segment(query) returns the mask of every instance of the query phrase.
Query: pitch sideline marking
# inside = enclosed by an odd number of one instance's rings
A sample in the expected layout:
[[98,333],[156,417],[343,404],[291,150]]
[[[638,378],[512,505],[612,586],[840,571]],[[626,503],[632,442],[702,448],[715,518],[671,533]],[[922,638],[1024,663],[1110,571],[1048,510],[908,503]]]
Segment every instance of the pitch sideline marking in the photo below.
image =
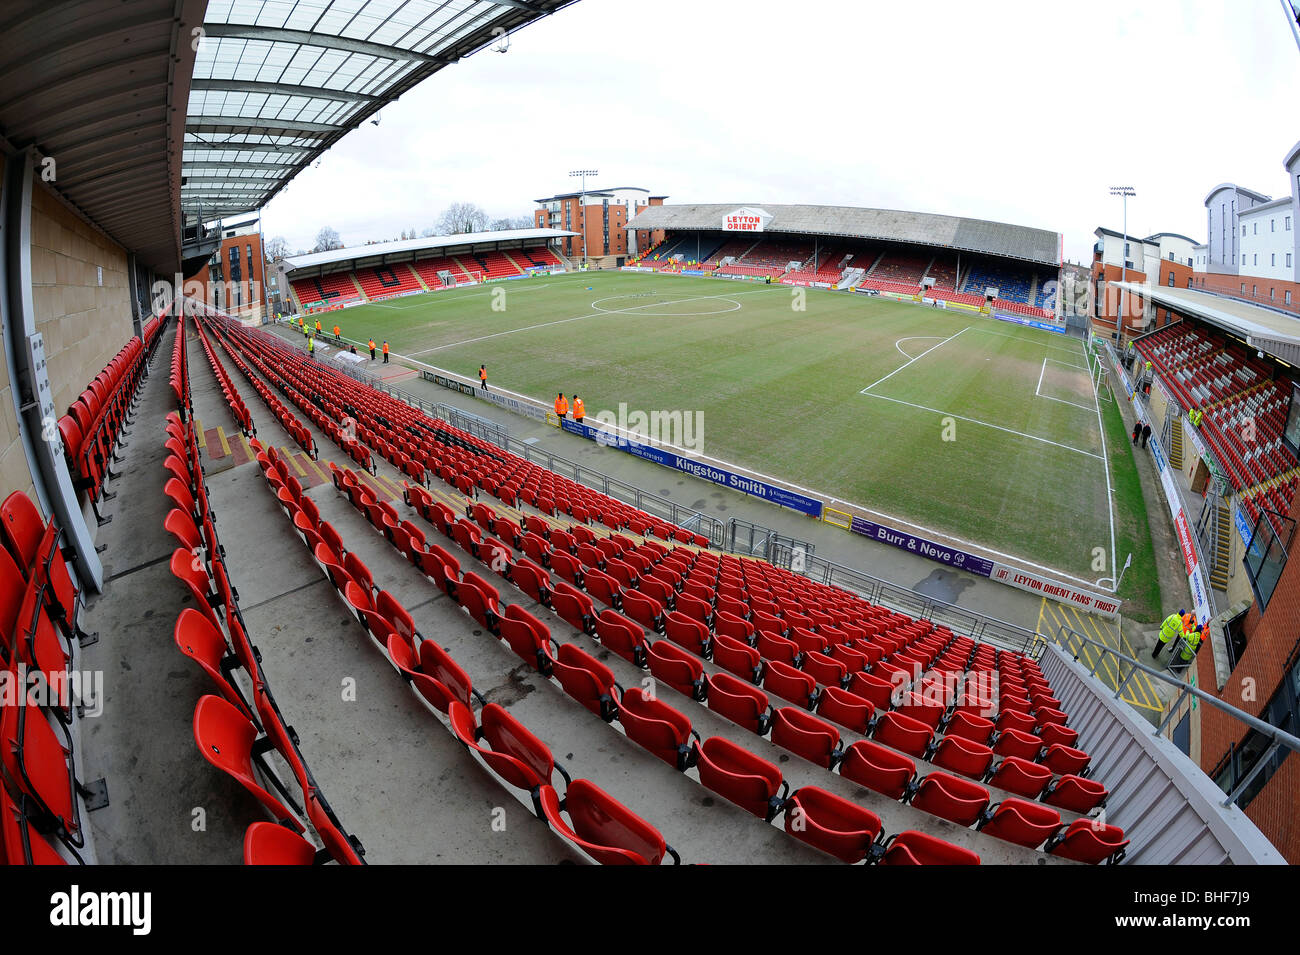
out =
[[872,388],[881,383],[906,368],[919,359],[924,357],[934,350],[949,342],[968,330],[970,326],[967,326],[918,355],[888,374],[869,385],[860,391],[860,394],[868,394]]
[[[1115,518],[1112,487],[1107,446],[1107,438],[1100,408],[1100,402],[1096,381],[1089,375],[1093,393],[1103,457],[1108,501],[1108,515],[1110,527],[1111,574],[1110,579],[1114,585],[1117,580],[1117,556],[1115,552]],[[1087,346],[1086,339],[1079,344],[1087,362]]]

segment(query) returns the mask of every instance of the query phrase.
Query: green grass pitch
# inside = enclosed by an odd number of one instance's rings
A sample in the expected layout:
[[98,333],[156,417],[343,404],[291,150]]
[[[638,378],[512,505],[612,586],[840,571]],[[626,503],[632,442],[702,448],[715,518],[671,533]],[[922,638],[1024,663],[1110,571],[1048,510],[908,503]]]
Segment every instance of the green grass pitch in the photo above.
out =
[[1099,417],[1080,341],[958,310],[947,311],[861,295],[712,279],[619,272],[563,275],[406,297],[321,315],[323,326],[338,321],[346,338],[388,340],[395,352],[473,378],[486,362],[490,383],[549,402],[558,390],[582,395],[589,416],[619,409],[703,411],[704,454],[1090,581],[1110,576],[1113,527]]

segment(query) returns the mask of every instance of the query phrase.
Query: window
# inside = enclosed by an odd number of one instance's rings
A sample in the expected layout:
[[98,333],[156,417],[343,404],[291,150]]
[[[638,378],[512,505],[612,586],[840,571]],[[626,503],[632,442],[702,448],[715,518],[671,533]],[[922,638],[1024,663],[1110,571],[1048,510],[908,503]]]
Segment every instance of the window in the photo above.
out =
[[1284,297],[1284,301],[1286,305],[1292,305],[1292,293],[1290,290],[1286,290]]
[[1168,287],[1175,287],[1175,275],[1173,271],[1169,271],[1168,276],[1167,283]]
[[1275,292],[1274,288],[1270,287],[1269,292],[1269,296],[1270,300],[1275,300]]
[[1258,253],[1253,254],[1253,265],[1258,265]]
[[[1252,234],[1257,236],[1258,232],[1258,222],[1252,224]],[[1244,233],[1244,226],[1243,228],[1243,235]]]
[[1288,550],[1295,530],[1295,521],[1264,509],[1260,514],[1245,550],[1243,562],[1261,612],[1265,611],[1288,559]]
[[1241,283],[1240,288],[1240,292],[1243,296],[1245,293],[1245,283]]
[[1124,253],[1126,260],[1130,255],[1130,244],[1127,242],[1125,242],[1124,249]]
[[1285,218],[1284,223],[1285,231],[1291,231],[1291,216],[1287,215]]
[[1270,231],[1271,233],[1275,232],[1275,219],[1270,219]]
[[1252,285],[1252,295],[1253,297],[1258,295],[1258,285]]
[[1276,266],[1276,254],[1271,252],[1270,257],[1270,266]]
[[[1271,700],[1259,715],[1259,719],[1294,735],[1300,728],[1300,660],[1293,659]],[[1224,792],[1230,793],[1256,768],[1269,746],[1268,738],[1253,729],[1239,743],[1231,746],[1222,763],[1223,767],[1214,780]],[[1269,761],[1239,794],[1236,804],[1244,810],[1277,771],[1291,751],[1285,747],[1279,747]]]
[[1242,230],[1242,236],[1245,237],[1246,235],[1246,226],[1244,223],[1241,228]]
[[1292,267],[1292,253],[1285,253],[1285,267],[1289,269]]

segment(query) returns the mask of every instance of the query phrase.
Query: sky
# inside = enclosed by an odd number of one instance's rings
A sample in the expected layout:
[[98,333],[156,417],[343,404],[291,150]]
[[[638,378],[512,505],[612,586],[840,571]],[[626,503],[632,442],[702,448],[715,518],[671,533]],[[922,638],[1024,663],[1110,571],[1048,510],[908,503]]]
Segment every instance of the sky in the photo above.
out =
[[264,210],[264,235],[286,237],[291,250],[310,249],[321,226],[333,226],[348,246],[430,227],[452,201],[476,202],[492,217],[531,215],[536,199],[577,188],[570,169],[597,169],[591,187],[641,186],[674,202],[805,203],[888,208],[994,220],[1062,232],[1067,260],[1089,262],[1096,227],[1122,228],[1121,201],[1108,195],[1111,184],[1135,187],[1127,209],[1130,235],[1175,232],[1205,241],[1204,197],[1220,182],[1233,182],[1277,198],[1289,188],[1281,160],[1299,137],[1300,55],[1277,0],[1090,2],[827,0],[792,4],[752,0],[584,0],[514,34],[507,53],[485,50],[437,73],[342,140],[285,188]]

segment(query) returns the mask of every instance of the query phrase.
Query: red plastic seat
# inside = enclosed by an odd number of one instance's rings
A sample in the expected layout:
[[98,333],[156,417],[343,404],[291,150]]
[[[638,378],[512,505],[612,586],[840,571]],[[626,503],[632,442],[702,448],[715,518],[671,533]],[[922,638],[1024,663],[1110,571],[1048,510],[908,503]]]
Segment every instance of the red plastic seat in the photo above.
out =
[[1046,852],[1084,863],[1097,864],[1105,861],[1112,864],[1121,860],[1129,843],[1120,827],[1103,824],[1091,819],[1077,819],[1068,826],[1064,833],[1059,833],[1043,848]]
[[839,731],[831,724],[797,707],[781,707],[773,715],[771,725],[771,740],[779,746],[825,768],[832,768],[842,756]]
[[693,731],[689,720],[675,709],[634,687],[625,691],[620,704],[618,719],[628,737],[661,759],[679,770],[685,770],[691,763],[692,750],[689,744],[691,736],[699,737]]
[[1004,756],[1014,756],[1027,760],[1035,760],[1042,749],[1043,744],[1039,737],[1017,729],[1006,729],[999,732],[993,746],[994,752]]
[[987,719],[959,710],[952,714],[945,727],[945,735],[965,738],[986,746],[995,729],[993,722]]
[[848,666],[842,661],[835,659],[815,650],[805,649],[802,671],[813,677],[818,683],[828,687],[839,687],[848,680]]
[[766,734],[771,719],[768,697],[761,689],[728,673],[718,673],[709,675],[707,700],[709,708],[735,723],[761,736]]
[[722,737],[711,737],[696,746],[700,780],[706,787],[757,816],[769,821],[783,808],[785,795],[790,791],[779,768]]
[[997,766],[988,780],[990,785],[1030,799],[1038,798],[1052,779],[1052,771],[1046,767],[1026,759],[1014,756],[1006,756]]
[[912,806],[963,826],[969,826],[977,820],[989,804],[990,796],[986,789],[968,780],[941,772],[934,771],[921,778],[910,801]]
[[993,751],[985,745],[956,736],[945,736],[937,741],[933,746],[929,756],[929,761],[938,767],[949,770],[974,779],[981,779],[987,771],[993,759]]
[[[554,759],[548,747],[499,704],[490,703],[481,708],[481,725],[476,723],[473,711],[468,706],[453,700],[448,713],[453,733],[471,750],[477,752],[492,771],[512,786],[532,792],[542,785],[550,783],[555,767]],[[479,740],[487,741],[487,747],[480,745]]]
[[1074,747],[1079,737],[1078,731],[1058,723],[1049,722],[1040,724],[1038,734],[1046,747],[1055,744],[1059,744],[1069,747]]
[[611,609],[607,609],[601,612],[595,623],[595,633],[602,644],[618,655],[640,667],[647,666],[648,646],[644,632],[637,624]]
[[881,820],[872,812],[826,790],[813,786],[804,786],[792,793],[786,802],[784,811],[786,831],[802,841],[832,855],[846,863],[852,864],[862,861],[868,854],[882,827]]
[[902,799],[916,776],[915,764],[910,758],[867,740],[854,742],[846,751],[839,767],[840,775],[894,799]]
[[[1079,813],[1086,813],[1104,803],[1109,794],[1105,786],[1097,780],[1066,773],[1048,788],[1047,794],[1043,796],[1043,802]],[[1050,769],[1044,768],[1050,774]]]
[[654,677],[681,693],[696,700],[703,700],[706,693],[702,660],[667,639],[656,641],[649,646],[648,655],[649,670]]
[[663,611],[663,605],[653,598],[635,591],[624,591],[623,596],[623,612],[629,617],[647,628],[656,632],[663,632],[664,628]]
[[257,728],[236,706],[217,696],[205,695],[199,700],[194,712],[193,723],[194,738],[201,754],[212,765],[237,781],[281,823],[287,822],[299,833],[306,829],[292,811],[260,784],[253,775],[253,745],[258,736]]
[[[595,631],[595,623],[596,617],[594,605],[590,597],[563,580],[554,581],[551,596],[551,608],[563,619],[578,630],[591,634]],[[606,611],[601,614],[608,613],[613,611]]]
[[691,654],[707,659],[713,654],[709,630],[704,624],[678,611],[673,611],[668,613],[663,622],[663,633],[670,640],[689,650]]
[[1085,775],[1085,771],[1090,761],[1090,755],[1082,751],[1059,743],[1050,745],[1040,761],[1057,775]]
[[856,672],[851,675],[848,691],[859,697],[868,700],[878,711],[889,710],[893,704],[893,698],[896,687],[889,680],[863,672]]
[[873,740],[914,757],[923,757],[932,739],[932,735],[929,727],[915,719],[892,711],[887,711],[878,715],[873,732]]
[[817,712],[827,719],[853,731],[864,735],[868,734],[876,710],[870,702],[836,686],[826,686],[822,691],[818,704]]
[[174,627],[174,640],[178,649],[198,664],[225,699],[235,706],[247,717],[252,719],[252,714],[242,696],[228,679],[223,665],[227,661],[228,649],[224,634],[212,625],[204,615],[191,608],[181,610]]
[[769,692],[806,709],[812,709],[818,698],[817,682],[809,675],[779,660],[769,660],[764,675],[764,686]]
[[311,866],[317,861],[318,850],[314,844],[295,832],[275,823],[262,821],[253,823],[246,831],[243,847],[243,861],[246,866]]
[[556,645],[547,626],[522,607],[511,603],[497,622],[500,635],[518,656],[543,675],[550,675],[553,662],[552,647]]
[[1016,798],[1008,798],[990,808],[988,819],[979,826],[981,831],[1007,841],[1033,849],[1041,845],[1059,830],[1062,824],[1060,815],[1056,810],[1039,803]]
[[720,634],[714,636],[713,649],[713,662],[729,672],[756,684],[761,681],[763,669],[763,661],[757,650],[738,639]]
[[885,850],[878,864],[885,865],[980,865],[980,857],[972,851],[918,831],[905,831],[890,837],[885,844]]
[[617,713],[617,698],[621,693],[609,668],[572,643],[560,644],[552,665],[553,674],[568,695],[579,701],[589,710],[608,722],[613,720]]
[[[666,844],[658,830],[587,780],[579,779],[569,784],[563,802],[551,786],[543,786],[540,792],[540,803],[544,817],[552,828],[603,865],[659,865],[666,853],[671,854],[676,864],[680,860],[676,852]],[[568,814],[569,822],[564,819],[562,813]]]

